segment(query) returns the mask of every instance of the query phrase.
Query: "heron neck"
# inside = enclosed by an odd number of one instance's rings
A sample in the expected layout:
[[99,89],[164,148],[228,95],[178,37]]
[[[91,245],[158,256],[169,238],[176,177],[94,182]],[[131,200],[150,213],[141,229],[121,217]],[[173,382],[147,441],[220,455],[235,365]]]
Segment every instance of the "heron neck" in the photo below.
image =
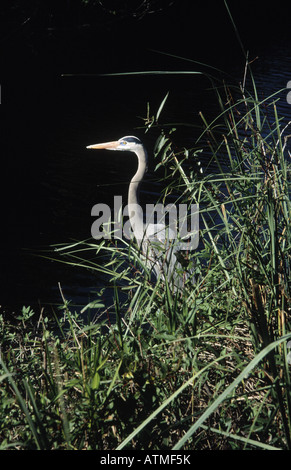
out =
[[142,148],[135,152],[138,158],[138,168],[130,183],[129,187],[128,196],[128,212],[129,218],[135,237],[137,241],[141,241],[144,236],[143,213],[142,209],[139,205],[139,191],[140,185],[147,170],[147,154],[144,148]]
[[135,204],[139,204],[139,191],[140,185],[147,170],[147,155],[146,150],[142,148],[135,152],[137,156],[138,160],[138,168],[130,183],[129,187],[128,196],[128,205]]

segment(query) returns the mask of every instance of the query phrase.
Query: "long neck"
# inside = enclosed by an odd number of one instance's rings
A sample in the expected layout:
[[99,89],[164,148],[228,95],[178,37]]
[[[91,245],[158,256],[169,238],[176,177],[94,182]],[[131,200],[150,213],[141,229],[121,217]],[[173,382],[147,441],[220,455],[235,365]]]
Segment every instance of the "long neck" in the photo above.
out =
[[141,146],[138,150],[135,151],[138,159],[138,168],[130,183],[129,187],[128,196],[128,213],[130,222],[136,238],[140,240],[143,238],[143,215],[141,207],[139,205],[139,188],[145,174],[147,170],[147,153],[145,149]]
[[140,149],[136,150],[135,152],[137,156],[138,160],[138,166],[137,171],[130,182],[128,194],[128,204],[139,204],[139,198],[138,200],[139,192],[139,188],[145,174],[147,170],[147,153],[145,149],[141,146]]

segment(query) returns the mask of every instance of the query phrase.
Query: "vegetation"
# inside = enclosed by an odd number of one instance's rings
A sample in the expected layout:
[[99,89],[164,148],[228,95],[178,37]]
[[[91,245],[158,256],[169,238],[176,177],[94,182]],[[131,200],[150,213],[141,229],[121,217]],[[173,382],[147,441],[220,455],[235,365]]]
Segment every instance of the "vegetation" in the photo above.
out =
[[[276,95],[260,100],[253,80],[251,93],[242,86],[232,87],[212,82],[220,108],[219,115],[210,122],[201,114],[203,130],[193,149],[179,148],[175,143],[175,129],[163,124],[156,146],[157,171],[163,170],[166,183],[162,199],[175,197],[176,201],[200,204],[200,246],[183,261],[193,274],[185,282],[183,289],[173,290],[166,281],[153,282],[146,266],[133,244],[114,240],[89,240],[55,248],[58,260],[105,275],[112,293],[112,306],[103,303],[103,291],[96,292],[96,297],[79,315],[65,298],[52,319],[43,309],[39,315],[25,306],[14,324],[1,315],[1,388],[0,427],[1,449],[153,449],[291,449],[291,396],[288,342],[291,338],[290,319],[290,154],[288,150],[289,124],[277,114]],[[197,172],[194,167],[202,151],[211,171]],[[146,121],[146,131],[159,125],[157,116]]]

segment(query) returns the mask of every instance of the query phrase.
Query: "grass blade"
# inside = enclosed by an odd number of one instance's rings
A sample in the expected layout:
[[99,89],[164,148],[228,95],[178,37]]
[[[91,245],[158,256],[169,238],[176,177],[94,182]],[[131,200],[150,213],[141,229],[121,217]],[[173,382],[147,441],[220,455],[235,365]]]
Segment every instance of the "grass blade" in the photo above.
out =
[[225,390],[207,409],[202,415],[179,441],[173,448],[173,450],[177,450],[181,449],[196,431],[209,417],[219,406],[226,398],[238,385],[244,378],[250,374],[253,369],[257,366],[262,359],[283,342],[285,342],[291,338],[291,332],[270,344],[259,353],[238,376]]

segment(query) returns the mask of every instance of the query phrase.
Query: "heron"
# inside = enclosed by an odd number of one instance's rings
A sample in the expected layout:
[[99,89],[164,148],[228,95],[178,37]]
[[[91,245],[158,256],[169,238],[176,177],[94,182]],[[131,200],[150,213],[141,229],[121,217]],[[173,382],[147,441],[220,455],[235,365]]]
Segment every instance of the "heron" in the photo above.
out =
[[175,267],[178,262],[178,246],[175,239],[175,235],[170,227],[166,229],[167,237],[165,237],[165,225],[158,223],[144,223],[143,212],[139,203],[139,194],[140,186],[147,171],[148,167],[148,154],[143,144],[140,139],[134,136],[124,136],[118,140],[90,145],[85,148],[90,149],[101,150],[103,149],[117,151],[128,151],[136,154],[138,161],[138,167],[136,172],[130,182],[128,192],[128,215],[134,236],[145,257],[148,264],[157,277],[161,276],[163,279],[166,275],[168,281],[173,278]]

